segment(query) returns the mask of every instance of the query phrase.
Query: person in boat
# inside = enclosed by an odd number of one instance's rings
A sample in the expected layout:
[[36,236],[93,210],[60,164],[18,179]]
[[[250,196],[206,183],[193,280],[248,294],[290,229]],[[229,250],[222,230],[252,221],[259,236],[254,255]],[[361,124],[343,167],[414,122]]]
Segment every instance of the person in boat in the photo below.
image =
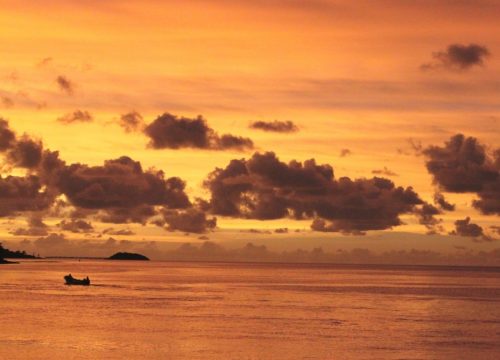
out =
[[71,285],[90,285],[90,280],[88,276],[87,277],[80,280],[81,279],[77,279],[73,278],[71,274],[64,276],[64,278],[66,282],[66,284]]

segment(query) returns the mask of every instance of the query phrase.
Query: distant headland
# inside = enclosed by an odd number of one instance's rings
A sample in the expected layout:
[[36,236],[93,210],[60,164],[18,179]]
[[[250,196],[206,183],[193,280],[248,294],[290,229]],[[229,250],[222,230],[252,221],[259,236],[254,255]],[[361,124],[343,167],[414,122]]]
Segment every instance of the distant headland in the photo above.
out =
[[5,260],[4,258],[21,259],[37,259],[38,257],[31,255],[28,254],[24,251],[12,251],[6,248],[5,249],[1,243],[0,244],[0,264],[14,264],[17,262],[13,262]]
[[106,259],[111,260],[132,260],[149,261],[149,258],[141,254],[135,253],[122,252],[118,252]]

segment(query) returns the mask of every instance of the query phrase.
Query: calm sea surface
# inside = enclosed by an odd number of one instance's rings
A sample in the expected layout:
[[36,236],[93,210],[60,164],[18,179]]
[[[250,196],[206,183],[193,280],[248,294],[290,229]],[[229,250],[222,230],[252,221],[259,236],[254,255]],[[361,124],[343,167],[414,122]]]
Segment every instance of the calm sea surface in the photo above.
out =
[[[418,267],[279,265],[208,263],[130,262],[89,260],[58,260],[54,261],[23,261],[19,265],[0,265],[0,359],[500,359],[500,269]],[[76,277],[89,276],[94,284],[89,287],[72,287],[63,285],[63,276],[70,272]]]

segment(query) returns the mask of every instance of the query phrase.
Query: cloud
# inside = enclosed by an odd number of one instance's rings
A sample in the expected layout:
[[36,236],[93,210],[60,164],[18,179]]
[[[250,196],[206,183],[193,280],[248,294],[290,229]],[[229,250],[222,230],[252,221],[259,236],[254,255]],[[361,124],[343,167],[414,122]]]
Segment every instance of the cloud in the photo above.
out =
[[300,129],[291,121],[283,121],[276,120],[272,121],[256,121],[250,124],[249,128],[261,130],[269,132],[274,132],[287,133],[296,132]]
[[454,224],[455,224],[455,230],[450,234],[457,235],[467,237],[479,237],[484,235],[482,227],[474,223],[469,222],[471,221],[470,217],[466,217],[465,219],[461,220],[456,220]]
[[101,233],[105,234],[117,236],[127,236],[136,235],[134,234],[136,233],[129,229],[118,229],[118,230],[111,228],[107,228],[109,229],[106,229]]
[[68,221],[67,220],[63,220],[58,224],[57,225],[60,229],[64,231],[68,231],[74,233],[87,233],[95,231],[91,223],[87,221],[79,219],[72,219]]
[[53,58],[51,57],[46,57],[42,59],[36,64],[36,67],[43,68],[41,67],[45,67],[53,63]]
[[70,113],[68,113],[58,118],[57,120],[62,123],[69,124],[80,122],[91,122],[93,121],[93,117],[88,111],[76,110],[74,112]]
[[52,233],[44,237],[41,237],[34,241],[34,244],[39,248],[43,248],[47,249],[59,247],[63,246],[67,246],[69,242],[65,237],[63,234]]
[[386,167],[385,168],[385,165],[383,169],[380,169],[372,170],[372,174],[377,175],[381,175],[393,177],[397,177],[398,175],[398,174],[392,171]]
[[194,208],[184,210],[171,210],[165,209],[162,213],[163,219],[167,226],[167,230],[172,231],[180,231],[192,233],[204,233],[215,228],[217,223],[216,217],[211,218],[207,218],[205,212]]
[[72,95],[74,94],[75,86],[73,82],[66,77],[61,75],[56,78],[56,82],[58,85],[60,90],[68,95]]
[[0,216],[9,216],[18,214],[19,212],[32,211],[39,211],[47,209],[51,205],[53,198],[49,192],[43,188],[43,185],[38,177],[31,175],[23,177],[15,176],[0,177]]
[[[0,119],[0,151],[5,152],[8,166],[27,168],[30,174],[24,177],[14,176],[0,177],[0,216],[10,216],[29,211],[43,211],[47,214],[69,217],[71,219],[62,221],[57,225],[61,230],[79,233],[89,232],[93,230],[91,223],[80,219],[90,215],[103,222],[120,224],[132,222],[146,224],[149,219],[155,216],[163,216],[163,222],[168,225],[167,229],[194,232],[203,232],[216,226],[216,218],[207,218],[200,201],[194,208],[185,191],[186,183],[178,177],[166,177],[163,171],[153,169],[143,170],[141,163],[125,156],[116,159],[106,160],[102,166],[91,166],[79,163],[68,164],[59,158],[59,152],[44,149],[42,143],[32,140],[26,135],[20,138],[11,130],[7,121]],[[34,230],[21,230],[17,233],[35,234]],[[65,199],[64,203],[60,201],[62,195]],[[43,234],[38,230],[37,235]]]
[[500,153],[498,149],[490,156],[486,151],[484,145],[480,144],[476,138],[464,136],[458,133],[447,141],[444,146],[429,146],[422,151],[426,159],[426,167],[433,177],[433,181],[443,190],[455,193],[476,193],[480,199],[473,202],[473,206],[485,214],[495,214],[500,215]]
[[10,127],[8,121],[4,119],[0,118],[0,151],[4,151],[11,148],[15,142],[16,140],[16,135],[14,131],[10,129]]
[[142,115],[135,111],[131,111],[131,112],[121,115],[119,121],[119,125],[127,132],[133,132],[141,130],[144,126],[144,121]]
[[424,225],[431,233],[435,233],[444,231],[444,229],[439,225],[443,220],[435,218],[435,216],[441,214],[440,210],[434,206],[430,204],[424,204],[415,210],[418,219],[420,224]]
[[234,149],[238,150],[253,149],[253,143],[251,139],[227,134],[220,136],[211,128],[208,125],[205,119],[200,116],[193,118],[179,117],[166,113],[160,116],[145,128],[144,132],[150,139],[149,146],[155,149],[163,149],[168,148],[172,149],[187,148],[192,148],[216,150]]
[[153,206],[164,206],[168,208],[185,208],[191,206],[185,191],[185,182],[177,177],[165,178],[163,171],[152,170],[144,171],[140,163],[124,156],[117,159],[105,161],[103,166],[90,166],[78,163],[63,167],[60,171],[54,185],[63,194],[68,198],[72,205],[86,209],[103,210],[106,214],[102,220],[116,223],[130,221],[143,222],[144,218],[154,215]]
[[11,232],[14,236],[44,236],[48,235],[48,227],[43,221],[40,215],[32,215],[28,220],[28,228],[18,228]]
[[448,46],[446,50],[433,53],[433,61],[422,65],[421,70],[437,69],[441,68],[455,70],[467,70],[475,66],[483,66],[486,58],[490,55],[490,51],[484,46],[472,43],[468,45],[458,44],[452,44]]
[[350,149],[344,148],[342,149],[341,149],[340,153],[340,157],[345,157],[351,155],[352,155],[352,153]]
[[7,161],[13,166],[31,169],[36,167],[40,162],[42,158],[42,151],[43,147],[42,142],[31,139],[26,136],[21,137],[23,138],[18,139],[14,145],[7,153]]
[[317,165],[314,159],[308,160],[303,163],[294,160],[287,164],[280,161],[273,152],[262,153],[255,153],[250,159],[232,160],[225,169],[218,168],[209,175],[204,184],[211,194],[209,207],[213,214],[232,217],[266,220],[290,217],[297,219],[312,219],[319,218],[325,221],[325,227],[333,231],[340,231],[348,233],[357,233],[361,231],[386,229],[403,224],[398,216],[405,213],[413,213],[416,205],[424,204],[412,188],[396,187],[391,180],[379,177],[352,180],[348,177],[334,178],[333,168],[329,165]]
[[455,209],[455,205],[448,202],[445,198],[443,194],[439,192],[436,192],[434,195],[434,203],[438,205],[442,210],[450,211],[454,211]]
[[41,141],[32,139],[26,135],[18,137],[14,131],[10,128],[9,123],[5,120],[0,118],[0,152],[6,152],[6,161],[8,165],[16,167],[31,169],[37,167],[42,159],[43,145]]

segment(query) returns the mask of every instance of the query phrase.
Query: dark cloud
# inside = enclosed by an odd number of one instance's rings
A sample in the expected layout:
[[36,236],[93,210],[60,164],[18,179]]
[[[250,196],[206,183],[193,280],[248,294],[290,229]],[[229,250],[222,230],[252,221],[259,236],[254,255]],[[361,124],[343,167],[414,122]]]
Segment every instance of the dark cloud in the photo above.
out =
[[[79,163],[69,164],[59,158],[59,152],[44,149],[42,143],[31,139],[26,135],[19,138],[10,128],[7,121],[0,119],[0,152],[4,152],[9,166],[29,169],[29,176],[21,177],[16,176],[0,177],[0,216],[10,216],[25,212],[43,211],[47,214],[66,217],[58,226],[61,230],[81,233],[92,231],[92,224],[82,219],[90,215],[103,222],[120,224],[132,222],[146,224],[150,218],[163,214],[169,229],[197,232],[202,232],[215,227],[216,221],[206,217],[201,200],[194,208],[185,191],[186,183],[178,177],[166,177],[163,171],[153,169],[143,170],[141,163],[125,156],[115,159],[105,161],[102,166],[91,166]],[[28,231],[19,230],[26,235]],[[65,201],[60,200],[64,194]]]
[[68,113],[57,119],[58,121],[62,123],[69,124],[81,122],[91,122],[93,121],[93,117],[88,111],[76,110],[74,112],[70,113]]
[[425,203],[420,207],[416,208],[415,212],[420,224],[424,225],[432,234],[436,233],[444,231],[444,230],[440,224],[443,221],[440,219],[438,219],[434,216],[441,214],[441,211],[436,207],[430,204]]
[[41,141],[32,139],[26,135],[18,137],[14,131],[10,128],[9,123],[5,120],[0,118],[0,152],[6,153],[6,161],[8,165],[15,167],[19,167],[28,169],[32,169],[38,166],[42,159],[43,145]]
[[33,215],[28,218],[28,228],[18,228],[11,232],[14,236],[44,236],[48,235],[48,231],[49,227],[44,223],[42,217],[39,215]]
[[422,65],[421,69],[425,70],[442,68],[454,70],[467,70],[475,66],[482,66],[486,58],[490,55],[490,51],[484,46],[476,44],[462,45],[464,44],[452,44],[448,46],[446,50],[433,53],[433,61]]
[[436,192],[434,195],[434,203],[439,206],[442,210],[450,211],[454,211],[455,209],[455,205],[448,202],[445,198],[443,194],[439,192]]
[[0,118],[0,152],[5,151],[13,146],[16,141],[16,135],[14,131],[10,129],[9,122],[4,119]]
[[107,220],[105,215],[102,220],[116,223],[121,222],[133,221],[144,222],[144,216],[148,217],[154,215],[153,206],[164,206],[168,208],[185,208],[191,206],[185,191],[185,183],[178,177],[165,178],[163,171],[151,170],[143,171],[141,164],[127,157],[122,157],[117,159],[105,161],[104,166],[90,166],[82,164],[74,164],[64,167],[59,173],[54,185],[68,198],[72,205],[87,209],[103,210],[107,212]]
[[60,90],[68,95],[73,95],[75,87],[74,83],[66,77],[61,75],[56,78],[56,82],[58,85]]
[[119,125],[127,132],[141,131],[144,126],[144,121],[142,116],[138,112],[134,111],[121,115],[119,121]]
[[476,224],[470,222],[470,217],[466,217],[465,219],[455,221],[455,230],[450,234],[457,235],[467,237],[479,237],[484,235],[482,227]]
[[381,175],[393,177],[397,177],[398,175],[398,174],[392,171],[386,167],[385,168],[385,165],[383,169],[380,169],[372,170],[372,174],[377,175]]
[[67,220],[63,220],[57,225],[60,229],[64,231],[68,231],[74,233],[87,233],[95,231],[91,223],[87,221],[80,219],[72,219],[68,221]]
[[331,165],[317,165],[313,158],[304,162],[292,161],[288,164],[280,161],[273,152],[263,153],[255,153],[250,159],[232,160],[225,169],[218,168],[209,175],[204,184],[210,190],[211,196],[209,204],[210,210],[217,215],[265,220],[292,217],[297,219],[310,218],[318,218],[325,221],[325,227],[334,231],[354,233],[362,231],[387,229],[401,224],[400,215],[414,212],[415,205],[424,203],[411,188],[396,187],[392,181],[384,178],[360,179],[352,180],[346,177],[335,179]]
[[110,228],[106,229],[101,233],[115,236],[127,236],[136,235],[134,234],[136,233],[129,229],[119,229]]
[[484,145],[480,144],[476,138],[470,137],[466,137],[461,134],[457,134],[447,141],[444,146],[429,146],[421,152],[427,157],[426,166],[428,170],[432,175],[435,183],[444,190],[449,192],[460,193],[472,192],[478,195],[480,199],[473,202],[473,206],[485,214],[500,214],[500,171],[499,150],[495,151],[493,155],[489,156],[486,151]]
[[105,223],[119,224],[132,223],[139,223],[146,226],[148,219],[158,214],[154,206],[148,204],[131,207],[123,207],[106,209],[99,212],[99,220]]
[[213,149],[223,150],[228,149],[234,149],[239,151],[243,151],[248,149],[252,149],[254,146],[253,141],[249,138],[242,137],[229,134],[225,134],[216,138],[214,147]]
[[240,230],[240,232],[245,232],[255,234],[271,234],[273,233],[269,230],[253,229],[249,229],[247,230]]
[[205,212],[195,208],[192,208],[184,210],[171,210],[165,209],[162,215],[168,231],[180,231],[192,233],[204,233],[215,228],[217,223],[216,218],[208,218]]
[[19,139],[16,142],[12,147],[7,153],[7,162],[13,166],[30,169],[32,169],[38,166],[42,159],[42,154],[43,146],[41,142],[31,139],[26,136],[24,136]]
[[0,216],[6,216],[15,215],[20,212],[45,210],[51,205],[53,198],[43,187],[43,185],[38,177],[30,175],[30,176],[21,177],[15,176],[0,177]]
[[296,132],[300,129],[291,121],[281,121],[275,120],[270,122],[262,121],[256,121],[250,124],[250,128],[255,129],[271,132],[289,133]]
[[213,129],[209,127],[205,119],[200,116],[194,118],[178,117],[169,113],[165,113],[159,117],[145,128],[144,132],[150,139],[149,146],[155,149],[161,149],[168,148],[172,149],[187,148],[193,148],[217,150],[231,149],[242,150],[254,148],[251,139],[226,134],[219,136]]
[[340,157],[345,157],[351,155],[352,155],[352,153],[350,149],[344,148],[345,149],[341,149],[340,153]]

